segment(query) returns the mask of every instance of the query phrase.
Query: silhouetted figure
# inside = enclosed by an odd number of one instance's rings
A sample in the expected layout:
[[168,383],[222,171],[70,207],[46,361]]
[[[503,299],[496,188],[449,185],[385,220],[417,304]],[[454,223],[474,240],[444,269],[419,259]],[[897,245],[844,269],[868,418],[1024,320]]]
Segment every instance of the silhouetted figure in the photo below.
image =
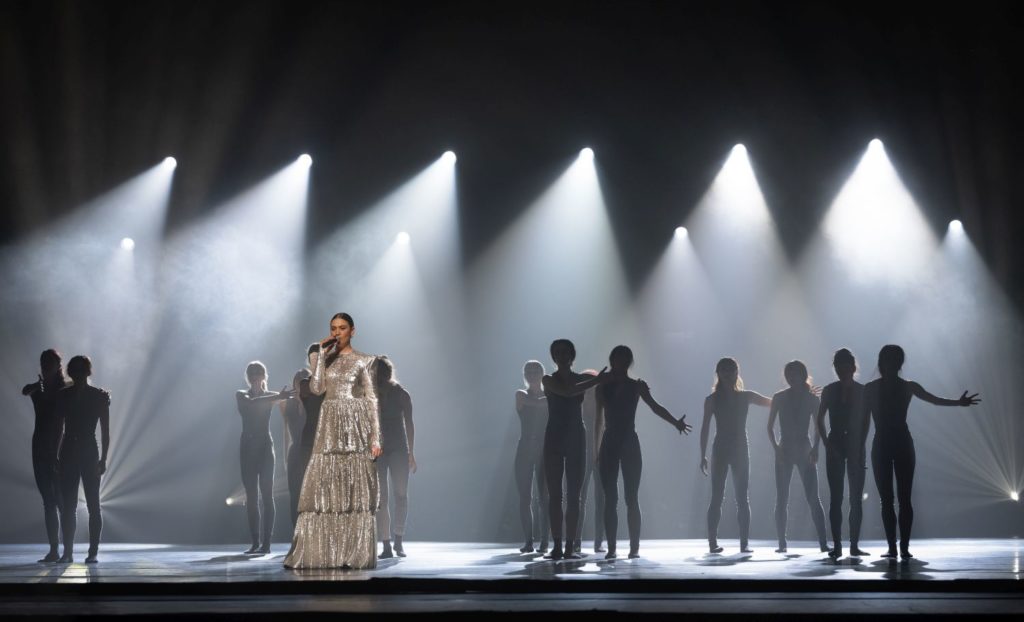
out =
[[[110,439],[109,412],[110,396],[107,391],[90,385],[88,380],[92,373],[92,364],[88,357],[79,355],[70,359],[67,370],[74,384],[61,390],[57,397],[56,410],[63,427],[63,435],[59,450],[59,473],[62,498],[61,516],[64,550],[60,563],[72,563],[77,517],[79,481],[84,491],[89,517],[89,549],[86,563],[96,563],[102,527],[99,489],[101,476],[105,473]],[[102,450],[98,450],[95,435],[96,425],[100,425]]]
[[[819,437],[823,440],[826,452],[826,468],[830,494],[829,515],[834,544],[828,555],[835,559],[842,557],[842,510],[844,491],[844,479],[848,479],[850,491],[849,516],[850,554],[856,558],[870,554],[858,547],[862,520],[862,502],[866,470],[865,445],[869,421],[864,410],[864,386],[853,379],[857,369],[855,357],[850,350],[843,348],[834,353],[833,367],[839,380],[826,386],[823,390],[816,420]],[[829,413],[829,432],[825,430],[825,413]]]
[[367,569],[377,567],[375,516],[380,504],[378,472],[374,460],[382,454],[378,404],[373,376],[375,372],[375,357],[355,350],[351,342],[355,329],[353,317],[346,313],[336,313],[330,320],[330,336],[322,340],[312,362],[314,371],[308,387],[314,394],[325,395],[320,411],[313,451],[306,470],[299,502],[299,513],[291,548],[284,561],[284,567],[297,569],[316,568]]
[[515,406],[520,425],[520,435],[516,450],[514,468],[519,504],[519,515],[524,537],[524,545],[519,550],[523,553],[534,553],[535,527],[539,542],[538,550],[542,553],[547,552],[549,527],[548,514],[548,493],[543,461],[544,438],[548,419],[548,404],[541,383],[545,370],[539,361],[532,360],[526,362],[523,369],[523,375],[526,388],[518,390],[515,395]]
[[706,452],[712,416],[715,420],[716,434],[712,448],[711,465],[712,495],[707,514],[709,548],[712,553],[723,552],[717,541],[718,527],[720,522],[727,473],[731,470],[737,506],[737,515],[740,532],[740,547],[742,552],[751,552],[749,544],[750,511],[748,494],[749,482],[749,456],[746,421],[750,404],[767,407],[771,404],[771,399],[753,391],[744,391],[737,361],[731,358],[722,358],[716,365],[716,381],[712,393],[705,399],[701,435],[701,470],[706,477],[710,471]]
[[[604,522],[605,500],[603,487],[600,480],[600,476],[596,468],[597,449],[600,445],[600,439],[589,433],[586,437],[587,443],[584,477],[581,493],[581,509],[578,524],[576,543],[576,552],[581,553],[582,532],[587,513],[586,509],[592,487],[594,503],[594,544],[593,549],[596,554],[605,552],[603,545],[605,527]],[[581,409],[585,427],[592,430],[596,428],[597,406],[597,388],[593,387],[585,392]],[[596,376],[598,371],[589,369],[583,371],[583,375]]]
[[[553,543],[549,559],[579,559],[573,539],[577,532],[580,510],[580,500],[586,457],[586,430],[583,423],[581,408],[584,392],[589,388],[607,380],[608,374],[603,371],[596,378],[578,374],[571,369],[576,353],[574,344],[566,339],[558,339],[551,343],[550,352],[557,368],[553,374],[543,376],[542,383],[547,398],[549,415],[545,433],[543,456],[549,499],[549,513]],[[566,480],[564,523],[562,505],[563,497],[562,480],[564,475]],[[565,547],[563,551],[563,533],[565,537]]]
[[56,562],[59,558],[59,529],[60,523],[58,515],[61,504],[61,497],[58,473],[58,452],[62,431],[62,423],[56,410],[57,395],[67,385],[62,368],[60,355],[55,349],[47,349],[40,356],[40,373],[37,381],[23,386],[22,395],[31,397],[35,416],[35,422],[32,440],[32,457],[34,477],[43,502],[45,527],[50,548],[48,554],[38,562]]
[[[784,376],[790,388],[775,393],[772,399],[768,423],[768,435],[775,452],[775,469],[777,496],[775,515],[779,545],[775,552],[785,553],[788,549],[786,536],[788,517],[788,502],[793,469],[798,471],[817,534],[821,551],[828,551],[823,510],[818,494],[817,464],[819,439],[815,433],[813,448],[808,437],[812,416],[818,410],[819,400],[812,391],[808,371],[803,362],[794,360],[785,365]],[[777,417],[780,423],[781,442],[776,438],[774,426]]]
[[[410,473],[415,473],[417,469],[414,453],[415,428],[413,422],[413,407],[411,396],[396,379],[392,361],[386,355],[377,357],[376,378],[377,395],[380,413],[382,453],[377,460],[378,477],[380,488],[380,507],[377,513],[377,528],[382,540],[382,552],[379,558],[406,557],[403,541],[405,535],[408,513],[408,487]],[[391,495],[394,499],[394,521],[391,515],[390,507]],[[395,541],[392,553],[391,540]]]
[[[286,437],[285,461],[292,525],[294,529],[298,511],[298,501],[305,469],[305,462],[302,450],[302,436],[306,421],[303,402],[300,398],[278,402],[285,425]],[[308,383],[311,374],[309,370],[304,368],[296,372],[293,378],[292,388],[301,399],[301,392],[299,388],[304,382]],[[309,454],[304,454],[307,459]]]
[[959,399],[947,399],[934,396],[917,383],[900,378],[899,373],[906,357],[901,346],[889,344],[880,349],[877,366],[881,377],[865,385],[865,404],[875,424],[875,435],[872,447],[872,468],[881,503],[882,519],[889,550],[882,557],[896,558],[896,535],[897,521],[893,485],[894,474],[899,505],[899,556],[904,559],[912,558],[909,548],[913,519],[912,488],[916,457],[914,445],[907,422],[910,401],[914,396],[937,406],[971,406],[979,403],[978,394],[969,395],[965,390]]
[[681,433],[689,433],[691,427],[685,421],[685,415],[678,420],[652,397],[648,385],[642,380],[630,378],[627,373],[633,362],[633,353],[627,346],[619,345],[614,348],[609,356],[610,380],[596,390],[598,405],[594,438],[601,439],[598,454],[598,466],[606,500],[604,520],[608,545],[606,559],[616,559],[617,528],[618,474],[622,471],[630,545],[629,558],[638,558],[641,527],[641,513],[638,496],[642,467],[642,455],[638,436],[635,430],[635,419],[638,402],[641,397],[655,414],[671,424]]
[[264,555],[269,553],[276,513],[273,489],[274,485],[275,453],[269,426],[272,409],[275,403],[292,398],[292,391],[284,387],[280,393],[267,390],[267,369],[260,361],[253,361],[247,367],[245,373],[248,389],[236,391],[237,408],[242,421],[242,432],[240,440],[240,462],[242,482],[246,495],[246,508],[252,545],[244,554]]

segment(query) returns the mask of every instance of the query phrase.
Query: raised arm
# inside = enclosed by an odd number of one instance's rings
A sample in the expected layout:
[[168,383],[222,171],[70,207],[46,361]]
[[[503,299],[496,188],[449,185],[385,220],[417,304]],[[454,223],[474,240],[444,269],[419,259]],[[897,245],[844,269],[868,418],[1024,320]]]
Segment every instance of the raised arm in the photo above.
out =
[[596,376],[589,376],[587,379],[575,384],[569,384],[563,381],[561,377],[553,374],[543,376],[542,382],[545,393],[557,395],[564,397],[573,397],[582,394],[590,388],[604,382],[607,376],[607,367],[601,369],[601,372]]
[[958,406],[965,407],[975,405],[981,402],[977,393],[970,395],[965,390],[959,399],[948,399],[938,397],[930,393],[922,387],[919,383],[911,381],[909,384],[913,395],[929,403],[940,406]]
[[41,390],[43,386],[43,379],[40,374],[37,381],[32,383],[27,384],[23,387],[22,392],[22,396],[29,396],[36,392]]
[[639,395],[653,412],[655,414],[681,431],[683,430],[679,427],[680,420],[678,420],[662,405],[654,399],[650,391],[649,385],[644,380],[638,380]]
[[772,399],[761,394],[755,391],[749,391],[742,391],[746,396],[750,404],[765,407],[770,407],[772,403]]
[[702,472],[706,477],[708,474],[708,469],[707,446],[709,438],[711,420],[713,412],[713,396],[708,396],[705,400],[702,424],[700,437],[701,462],[700,467]]

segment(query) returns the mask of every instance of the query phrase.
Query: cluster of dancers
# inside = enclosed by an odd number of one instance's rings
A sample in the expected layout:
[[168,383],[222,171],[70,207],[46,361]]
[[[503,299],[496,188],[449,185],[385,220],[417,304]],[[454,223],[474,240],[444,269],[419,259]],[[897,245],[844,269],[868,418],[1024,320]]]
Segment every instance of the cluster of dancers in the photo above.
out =
[[[953,399],[940,398],[899,375],[906,355],[899,345],[885,345],[878,354],[879,377],[865,385],[856,381],[857,362],[850,349],[836,350],[832,363],[838,380],[821,389],[812,385],[806,365],[800,361],[787,362],[783,372],[789,387],[769,397],[744,388],[737,360],[723,357],[716,365],[713,392],[705,398],[700,436],[700,470],[711,478],[711,498],[707,512],[707,537],[711,555],[725,551],[717,539],[727,476],[731,473],[736,500],[741,552],[749,553],[750,516],[747,417],[751,405],[769,408],[767,430],[775,455],[777,498],[775,513],[779,553],[786,552],[789,490],[794,469],[799,473],[822,551],[835,560],[843,556],[842,537],[843,499],[847,480],[850,488],[850,555],[869,555],[859,545],[866,467],[866,442],[872,422],[876,428],[871,450],[871,465],[880,500],[882,519],[888,548],[882,557],[909,559],[913,511],[911,500],[915,463],[914,443],[906,419],[914,396],[934,405],[967,407],[980,403],[977,393]],[[634,421],[640,399],[659,417],[686,435],[692,429],[683,416],[677,419],[653,397],[648,383],[628,376],[634,355],[628,346],[616,346],[609,355],[609,366],[597,372],[574,373],[575,346],[561,338],[551,344],[550,353],[557,370],[547,376],[541,363],[532,359],[524,365],[525,388],[516,392],[516,407],[522,430],[514,461],[524,538],[523,553],[543,552],[547,559],[580,559],[585,492],[595,463],[597,468],[594,553],[605,552],[608,560],[616,559],[618,480],[621,471],[630,545],[628,558],[639,557],[642,514],[638,500],[643,460]],[[818,494],[817,464],[821,442],[825,447],[833,546],[828,546],[824,513]],[[707,450],[713,421],[716,431],[709,458]],[[594,435],[588,443],[587,419]],[[548,553],[547,536],[550,529],[552,547]],[[539,526],[539,548],[534,547]]]
[[[375,568],[377,559],[404,555],[409,476],[416,471],[412,398],[397,380],[391,359],[354,350],[355,321],[348,313],[332,316],[329,336],[307,348],[308,366],[295,374],[291,387],[269,391],[267,367],[255,360],[245,368],[248,388],[235,393],[241,422],[240,465],[252,544],[245,554],[269,554],[276,513],[273,493],[276,456],[269,426],[275,406],[285,421],[287,475],[294,537],[283,564],[288,568]],[[778,552],[785,552],[789,489],[794,467],[800,475],[822,551],[834,558],[842,556],[842,506],[846,480],[850,489],[850,554],[867,555],[859,546],[867,437],[872,421],[875,427],[871,463],[879,495],[888,550],[884,556],[909,558],[915,454],[906,414],[914,396],[939,406],[970,406],[980,402],[976,393],[946,400],[899,376],[905,358],[901,347],[887,344],[878,355],[879,378],[864,386],[855,380],[857,362],[848,348],[836,351],[833,363],[838,380],[822,389],[812,386],[806,365],[794,360],[783,369],[789,387],[770,398],[744,388],[736,360],[724,357],[717,363],[715,387],[705,401],[700,435],[702,472],[711,477],[712,493],[707,515],[709,551],[722,553],[717,537],[727,475],[731,472],[737,503],[741,551],[749,552],[749,530],[747,413],[751,405],[769,407],[768,432],[776,457]],[[523,371],[526,386],[514,395],[522,432],[514,459],[525,553],[539,551],[554,560],[582,558],[582,514],[595,465],[597,515],[594,551],[616,559],[618,480],[622,474],[631,557],[639,557],[641,517],[639,493],[643,459],[634,420],[640,400],[682,435],[693,431],[685,416],[676,418],[654,398],[648,384],[629,375],[634,353],[626,346],[615,346],[604,369],[574,372],[576,350],[571,340],[557,339],[549,347],[556,370],[548,375],[539,361],[527,361]],[[50,551],[40,562],[73,563],[79,485],[83,486],[89,517],[89,564],[97,561],[102,524],[99,489],[109,450],[109,393],[89,384],[93,362],[81,354],[68,361],[66,380],[59,353],[49,349],[41,354],[39,380],[24,387],[23,394],[32,398],[36,418],[32,444],[34,474],[42,499]],[[820,443],[825,445],[833,547],[827,545],[824,514],[818,495],[817,464]],[[712,421],[717,428],[709,459],[707,451]],[[383,549],[377,554],[377,533]]]

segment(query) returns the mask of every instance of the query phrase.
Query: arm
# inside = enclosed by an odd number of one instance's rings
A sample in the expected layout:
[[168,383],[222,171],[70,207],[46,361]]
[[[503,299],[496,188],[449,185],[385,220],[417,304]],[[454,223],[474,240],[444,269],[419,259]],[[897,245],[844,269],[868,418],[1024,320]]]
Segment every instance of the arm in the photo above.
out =
[[778,394],[771,399],[769,417],[767,427],[768,434],[770,442],[774,450],[779,451],[779,443],[774,430],[775,422],[778,416],[781,405],[778,399]]
[[910,387],[913,395],[929,403],[940,406],[960,406],[964,407],[981,403],[977,393],[970,395],[965,390],[959,399],[949,399],[937,397],[926,390],[916,382],[909,382]]
[[251,403],[274,402],[281,401],[289,398],[291,395],[286,392],[279,393],[270,391],[263,395],[256,397],[252,397],[245,391],[236,391],[236,397],[240,411],[244,403]]
[[[827,433],[825,429],[825,415],[828,409],[826,399],[821,399],[819,403],[815,420],[815,426],[817,434],[816,444],[819,439],[824,442],[826,449],[828,449],[828,444]],[[824,398],[827,396],[823,395],[822,397]]]
[[409,450],[409,459],[411,472],[416,473],[417,467],[414,455],[415,429],[413,421],[413,407],[410,394],[403,388],[401,390],[401,398],[403,406],[403,415],[405,423],[406,433]]
[[[816,456],[817,454],[821,439],[819,434],[815,433],[814,435],[814,441],[812,451]],[[819,397],[815,396],[813,403],[812,412],[820,412],[821,408],[821,401]],[[812,424],[816,430],[817,428],[817,422],[815,420]]]
[[108,393],[105,398],[99,418],[99,422],[101,430],[101,454],[100,461],[98,466],[100,475],[104,474],[106,469],[106,465],[110,441],[109,410],[110,398]]
[[595,463],[598,459],[598,456],[603,436],[605,423],[604,410],[604,403],[602,394],[600,390],[595,392],[596,412],[594,430],[594,443]]
[[604,382],[607,375],[606,368],[603,368],[597,376],[592,376],[583,381],[573,385],[566,384],[557,376],[553,374],[543,376],[542,380],[543,388],[546,393],[558,395],[564,397],[571,397],[579,395],[583,393],[590,388]]
[[700,468],[704,475],[708,475],[708,468],[707,447],[710,429],[710,425],[713,412],[713,396],[708,396],[705,400],[703,417],[701,431],[700,447],[701,453],[701,461]]
[[43,384],[43,380],[40,374],[37,381],[32,383],[27,384],[23,387],[22,392],[22,396],[29,396],[42,389]]
[[323,395],[326,390],[325,380],[324,353],[323,345],[322,344],[317,352],[312,354],[313,359],[311,363],[314,370],[309,382],[309,390],[316,395]]
[[745,391],[743,392],[747,397],[749,403],[755,405],[765,407],[770,407],[772,403],[772,399],[763,395],[762,395],[755,391]]
[[650,392],[649,385],[642,380],[638,380],[639,388],[639,395],[653,412],[659,417],[678,428],[678,420],[663,406],[654,399]]
[[515,398],[515,408],[518,415],[522,416],[528,397],[527,391],[520,389],[516,391]]

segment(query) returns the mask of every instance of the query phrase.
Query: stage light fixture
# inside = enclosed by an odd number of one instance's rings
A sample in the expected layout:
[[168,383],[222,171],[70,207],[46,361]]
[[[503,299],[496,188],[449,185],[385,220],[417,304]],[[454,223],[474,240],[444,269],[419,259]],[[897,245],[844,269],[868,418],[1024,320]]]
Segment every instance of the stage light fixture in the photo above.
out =
[[676,238],[681,239],[687,237],[689,231],[683,226],[678,226],[675,230],[674,235]]
[[301,154],[298,159],[298,162],[304,166],[309,167],[312,165],[313,161],[310,155],[306,154]]
[[123,250],[128,251],[132,251],[135,247],[135,243],[133,239],[129,237],[124,237],[120,242],[120,246]]
[[175,158],[168,155],[163,161],[164,165],[170,168],[176,168],[177,162]]
[[445,152],[442,156],[442,161],[445,163],[450,165],[455,163],[457,161],[457,157],[454,152],[449,150]]
[[410,236],[407,232],[403,231],[397,234],[396,239],[398,243],[403,244],[408,244],[410,241]]

